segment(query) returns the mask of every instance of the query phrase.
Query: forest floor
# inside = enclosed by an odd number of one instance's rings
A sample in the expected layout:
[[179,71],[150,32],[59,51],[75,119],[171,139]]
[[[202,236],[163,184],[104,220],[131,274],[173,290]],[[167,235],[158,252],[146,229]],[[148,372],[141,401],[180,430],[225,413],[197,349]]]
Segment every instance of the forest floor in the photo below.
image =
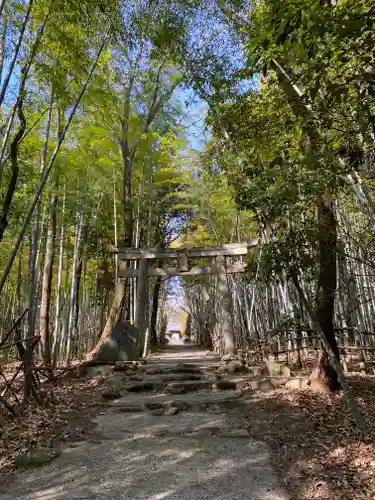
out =
[[[90,377],[61,379],[53,386],[53,398],[47,408],[30,407],[25,416],[0,426],[0,500],[29,500],[39,498],[46,500],[124,498],[155,500],[192,498],[284,500],[340,499],[345,500],[375,499],[375,376],[351,374],[350,381],[369,428],[369,442],[362,441],[353,427],[341,393],[330,396],[308,389],[301,390],[279,389],[263,392],[244,389],[241,396],[235,391],[208,391],[204,389],[177,396],[166,395],[164,390],[147,391],[147,384],[166,376],[181,362],[203,368],[217,365],[216,359],[190,347],[168,348],[164,353],[156,353],[146,366],[140,366],[131,374],[121,374],[122,385],[147,383],[142,393],[129,393],[112,401],[104,401],[103,396],[112,375],[98,371]],[[58,449],[62,452],[54,461],[40,468],[13,472],[17,459],[25,450],[41,446]],[[170,410],[160,412],[160,405],[166,405]],[[172,411],[174,402],[180,411]],[[43,387],[46,393],[51,391],[51,387]]]
[[264,394],[246,393],[245,400],[251,416],[248,428],[250,435],[264,440],[272,448],[273,461],[288,489],[296,500],[309,500],[316,499],[333,500],[339,498],[343,500],[365,500],[375,499],[375,376],[352,374],[348,377],[356,397],[357,403],[369,426],[369,434],[365,441],[361,439],[353,424],[341,392],[335,395],[323,394],[308,388],[294,391],[281,389]]

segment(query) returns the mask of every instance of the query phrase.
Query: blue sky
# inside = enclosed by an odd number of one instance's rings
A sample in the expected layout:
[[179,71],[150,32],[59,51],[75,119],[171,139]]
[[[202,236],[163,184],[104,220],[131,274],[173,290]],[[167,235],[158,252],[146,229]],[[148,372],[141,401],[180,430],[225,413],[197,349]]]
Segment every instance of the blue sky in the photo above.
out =
[[200,99],[192,89],[180,88],[175,93],[174,99],[182,104],[183,111],[186,115],[183,125],[185,129],[186,137],[190,144],[191,148],[201,151],[204,147],[204,143],[208,136],[207,131],[205,131],[205,118],[207,110],[207,106],[205,102]]

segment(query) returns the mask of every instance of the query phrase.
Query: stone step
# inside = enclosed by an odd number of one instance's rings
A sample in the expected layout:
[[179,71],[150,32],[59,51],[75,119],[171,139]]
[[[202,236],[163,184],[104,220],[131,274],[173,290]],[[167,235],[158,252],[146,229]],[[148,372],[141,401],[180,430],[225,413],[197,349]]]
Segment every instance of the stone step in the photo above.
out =
[[204,375],[198,374],[188,373],[170,374],[171,373],[143,377],[141,380],[130,380],[124,384],[123,389],[129,392],[140,392],[165,391],[170,394],[185,394],[202,390],[224,391],[231,390],[258,390],[264,392],[283,387],[294,389],[302,389],[306,387],[308,379],[303,377],[294,377],[290,378],[278,377],[254,377],[250,375],[244,376],[228,376],[218,378],[209,374]]
[[195,381],[199,381],[203,379],[203,375],[197,372],[198,373],[170,373],[164,374],[164,373],[157,375],[148,375],[145,379],[149,381],[151,380],[155,382],[163,382],[166,384],[170,382],[176,382]]
[[161,390],[165,387],[171,384],[187,384],[187,386],[197,384],[204,382],[202,375],[189,373],[179,374],[164,374],[148,376],[140,378],[141,377],[130,377],[128,382],[124,383],[123,389],[129,392],[149,392],[157,390]]
[[141,381],[143,382],[138,382],[128,383],[124,385],[124,389],[129,392],[151,392],[155,390],[157,390],[163,387],[163,385],[160,381],[159,383],[146,381]]
[[165,388],[166,391],[171,394],[185,394],[189,392],[193,392],[198,391],[204,389],[212,389],[212,382],[208,380],[203,380],[199,381],[194,381],[176,382],[172,382],[168,384]]
[[115,410],[123,413],[144,411],[153,407],[157,408],[164,405],[180,404],[185,405],[189,405],[189,407],[198,407],[202,405],[206,405],[224,403],[230,401],[234,401],[242,397],[241,391],[219,391],[215,392],[211,390],[201,390],[201,391],[190,393],[184,395],[158,394],[141,394],[131,393],[110,402],[108,406]]
[[143,372],[150,375],[162,374],[183,373],[202,374],[214,371],[218,368],[219,364],[215,363],[168,363],[163,362],[159,363],[151,363],[146,366],[137,367]]
[[206,379],[207,380],[193,381],[171,382],[164,389],[171,394],[184,394],[197,391],[204,389],[210,389],[216,391],[236,390],[241,388],[239,383],[236,381],[221,379],[214,380]]
[[265,377],[261,378],[243,379],[243,381],[237,381],[237,388],[246,389],[246,388],[257,391],[266,392],[281,388],[296,389],[304,389],[308,384],[308,377],[293,377],[289,378],[279,377]]

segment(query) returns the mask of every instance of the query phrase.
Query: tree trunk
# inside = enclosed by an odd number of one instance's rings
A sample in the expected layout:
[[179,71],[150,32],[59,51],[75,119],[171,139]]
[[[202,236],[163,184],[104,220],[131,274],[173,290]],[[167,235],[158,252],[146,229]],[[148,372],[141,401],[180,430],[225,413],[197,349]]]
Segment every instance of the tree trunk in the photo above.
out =
[[8,70],[4,78],[0,91],[0,106],[2,105],[4,100],[9,83],[10,83],[14,68],[16,64],[17,60],[19,60],[19,54],[23,40],[30,17],[30,15],[34,0],[29,0],[29,2],[23,22],[21,26],[14,52],[10,61],[9,62]]
[[83,225],[83,217],[81,214],[77,214],[77,219],[75,240],[73,257],[72,270],[72,275],[70,297],[69,314],[68,318],[67,341],[67,349],[66,358],[68,366],[71,360],[72,348],[71,350],[72,343],[74,320],[74,313],[76,305],[77,292],[76,288],[77,284],[77,279],[76,281],[78,266],[79,250],[80,244]]
[[78,264],[75,283],[75,292],[76,296],[75,299],[74,322],[74,331],[75,335],[79,335],[78,325],[78,321],[80,312],[80,302],[81,298],[80,294],[81,282],[82,275],[83,261],[83,257],[81,257]]
[[40,331],[43,361],[46,366],[51,366],[51,348],[50,325],[50,312],[52,285],[52,278],[55,247],[56,231],[56,216],[57,196],[53,195],[49,201],[49,216],[48,231],[46,245],[46,251],[44,265],[42,287],[42,292],[40,310]]
[[6,13],[5,12],[3,16],[2,14],[2,9],[0,9],[1,25],[0,49],[0,81],[2,81],[3,70],[4,66],[5,58],[5,43],[7,34],[8,22]]
[[[117,248],[118,243],[117,230],[117,207],[116,190],[115,177],[114,175],[113,192],[113,208],[114,230],[114,237],[115,247]],[[118,280],[118,254],[116,253],[114,258],[115,272],[115,287],[117,286]]]
[[[40,238],[40,227],[42,208],[42,194],[38,200],[33,218],[33,224],[31,236],[29,263],[29,272],[30,276],[29,280],[28,299],[28,314],[29,336],[35,335],[35,328],[38,305],[39,293],[40,291],[38,286],[41,273],[37,272],[38,266],[38,261],[39,255],[44,253],[41,250],[44,238]],[[52,88],[51,94],[51,98],[47,121],[40,168],[40,177],[45,168],[47,156],[52,116],[53,103],[54,93]],[[42,357],[44,357],[43,340],[41,341]],[[47,224],[47,230],[49,234],[51,220]],[[42,231],[43,229],[44,217],[43,213],[42,222]],[[51,203],[49,203],[49,210],[52,209]],[[38,241],[40,241],[40,246],[38,251]],[[51,219],[51,212],[48,215]],[[45,249],[47,248],[47,243]],[[40,315],[41,322],[42,320]]]
[[[338,362],[340,358],[339,350],[335,339],[333,322],[334,314],[334,304],[337,281],[336,256],[337,238],[337,226],[331,197],[328,193],[320,192],[316,198],[319,253],[319,261],[320,265],[318,283],[316,294],[316,309],[315,314],[330,347]],[[319,169],[319,159],[314,156],[321,146],[321,136],[315,125],[314,117],[309,108],[305,104],[301,93],[293,83],[285,70],[278,61],[272,60],[271,64],[276,72],[279,81],[284,91],[288,101],[296,116],[303,118],[303,128],[309,147],[311,158]],[[318,356],[310,380],[311,385],[331,390],[337,390],[340,386],[336,372],[329,363],[329,355],[323,350]]]
[[64,185],[64,192],[62,208],[61,219],[60,235],[58,264],[57,275],[56,293],[55,310],[54,328],[53,341],[53,363],[54,367],[56,366],[58,351],[58,346],[57,341],[60,329],[59,330],[60,318],[60,310],[61,288],[62,280],[63,262],[64,240],[65,235],[64,230],[65,206],[66,194]]
[[88,354],[88,358],[94,358],[96,353],[98,352],[101,346],[110,333],[113,327],[119,319],[125,295],[125,279],[120,279],[117,285],[114,298],[111,307],[106,323],[102,333],[101,334],[98,342],[94,349]]
[[18,107],[19,127],[13,139],[10,147],[11,169],[11,176],[7,187],[0,214],[0,243],[2,240],[6,229],[8,225],[8,215],[11,208],[13,197],[16,190],[19,172],[18,156],[19,150],[19,146],[26,129],[26,121],[23,110],[23,100],[20,99]]
[[123,157],[124,165],[123,192],[124,214],[124,246],[128,247],[132,247],[133,233],[133,221],[132,198],[132,160],[130,156],[129,148],[123,148]]
[[[318,195],[316,199],[319,252],[319,275],[316,296],[316,309],[315,314],[329,345],[338,361],[340,360],[340,355],[335,336],[333,320],[334,316],[334,305],[337,281],[336,247],[337,245],[337,228],[332,199],[328,193],[323,193]],[[310,378],[310,382],[312,386],[321,388],[332,391],[338,390],[340,386],[336,372],[329,362],[329,357],[323,346],[321,351],[318,356]]]

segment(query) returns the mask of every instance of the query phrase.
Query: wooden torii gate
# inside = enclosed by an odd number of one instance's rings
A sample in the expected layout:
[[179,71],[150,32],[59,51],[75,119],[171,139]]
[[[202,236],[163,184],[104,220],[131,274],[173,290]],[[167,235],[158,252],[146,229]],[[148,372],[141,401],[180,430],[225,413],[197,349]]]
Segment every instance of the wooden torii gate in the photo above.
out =
[[[231,294],[228,287],[227,274],[244,272],[247,264],[241,260],[227,265],[227,257],[239,257],[246,256],[249,248],[258,247],[259,239],[255,238],[245,242],[203,247],[187,248],[143,249],[124,247],[118,248],[118,258],[122,261],[139,261],[138,269],[119,269],[119,278],[137,278],[137,291],[135,319],[135,325],[139,332],[137,344],[140,352],[144,344],[146,330],[148,326],[148,278],[158,276],[166,277],[183,276],[216,275],[220,300],[221,327],[224,344],[224,355],[230,355],[235,354],[235,336],[233,328],[232,307]],[[150,267],[149,262],[155,260],[167,260],[172,259],[177,260],[177,268],[163,267]],[[212,259],[212,264],[208,265],[192,267],[189,266],[189,260],[198,258],[207,258]]]

